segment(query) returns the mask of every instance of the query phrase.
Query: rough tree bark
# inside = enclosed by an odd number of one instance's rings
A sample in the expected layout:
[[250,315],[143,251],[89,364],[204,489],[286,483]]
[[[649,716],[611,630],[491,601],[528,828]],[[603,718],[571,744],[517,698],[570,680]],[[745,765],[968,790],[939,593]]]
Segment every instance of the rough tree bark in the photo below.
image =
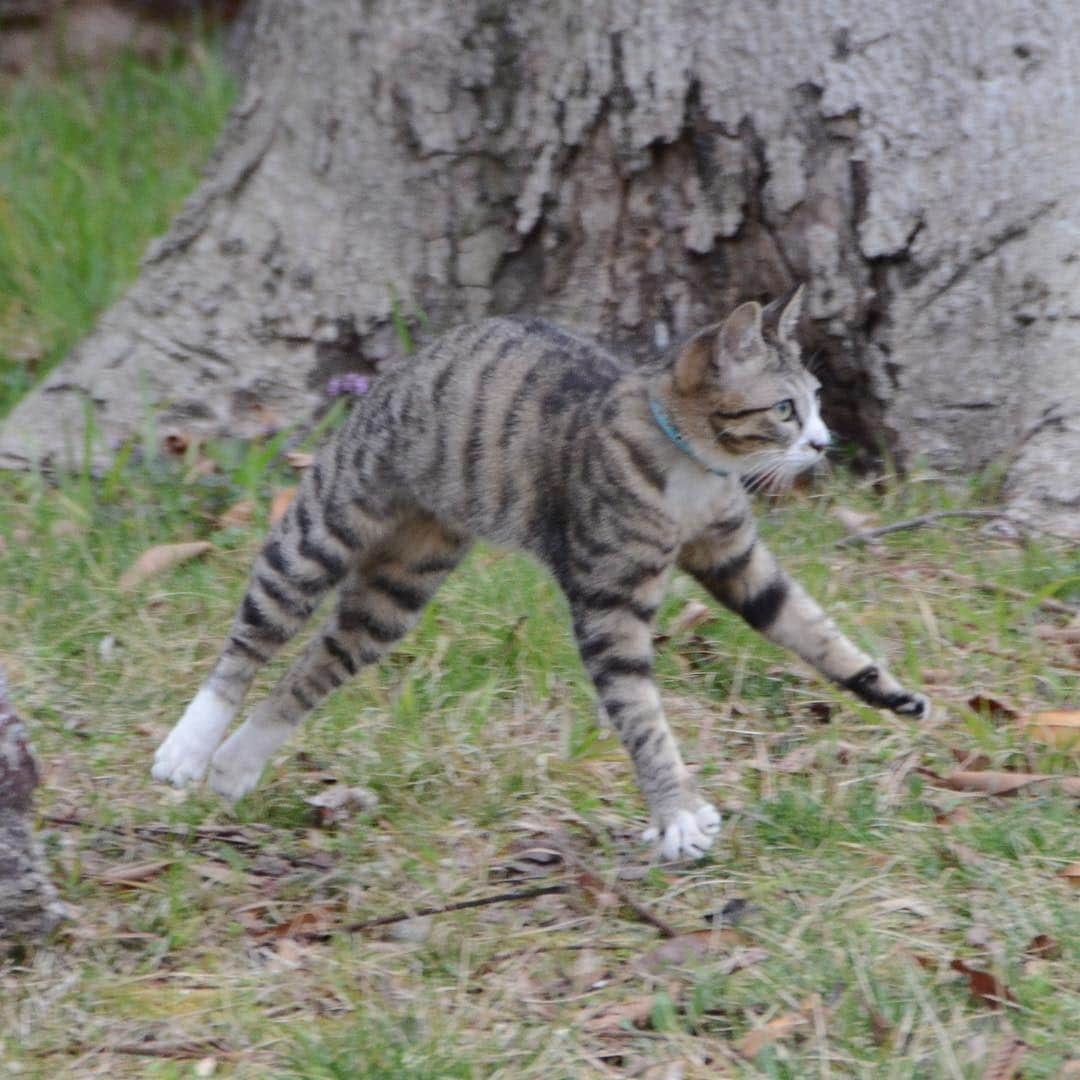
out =
[[743,299],[776,295],[795,278],[809,283],[806,340],[826,371],[830,422],[869,449],[967,471],[1004,460],[1015,509],[1080,534],[1080,301],[1080,8],[1071,0],[826,0],[724,5],[707,0],[558,0],[549,4],[424,0],[263,0],[254,10],[245,88],[202,185],[147,256],[139,281],[54,375],[16,409],[0,435],[0,463],[15,464],[75,452],[88,396],[107,441],[138,431],[147,402],[159,408],[162,427],[248,435],[264,423],[264,408],[296,420],[317,404],[328,375],[376,364],[397,348],[390,318],[393,291],[421,306],[433,330],[492,312],[543,312],[641,354]]
[[37,770],[26,741],[26,732],[7,699],[4,678],[0,672],[0,952],[9,946],[37,938],[51,930],[62,917],[61,909],[54,889],[43,868],[43,860],[32,831],[29,817],[32,792],[38,781]]

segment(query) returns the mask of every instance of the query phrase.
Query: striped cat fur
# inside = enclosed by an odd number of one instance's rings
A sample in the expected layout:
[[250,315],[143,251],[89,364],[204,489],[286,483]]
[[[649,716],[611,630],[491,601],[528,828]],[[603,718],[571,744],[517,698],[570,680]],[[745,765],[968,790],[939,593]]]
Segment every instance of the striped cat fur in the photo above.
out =
[[[568,598],[581,658],[630,756],[652,818],[645,839],[657,841],[663,857],[698,856],[712,844],[720,815],[699,793],[668,727],[653,676],[652,623],[673,567],[691,574],[722,604],[870,704],[914,717],[928,714],[927,698],[904,689],[881,665],[854,646],[758,540],[745,488],[756,483],[783,484],[820,459],[830,439],[817,407],[817,382],[801,363],[795,332],[802,290],[764,308],[749,302],[648,367],[631,366],[600,347],[539,319],[493,319],[459,328],[381,373],[306,473],[292,505],[262,548],[224,649],[207,680],[157,753],[152,775],[179,785],[203,778],[230,800],[253,789],[269,757],[322,699],[365,665],[375,663],[413,626],[427,602],[477,538],[527,551],[549,568]],[[336,605],[306,650],[236,732],[222,742],[256,674],[299,629],[328,590],[337,588]]]

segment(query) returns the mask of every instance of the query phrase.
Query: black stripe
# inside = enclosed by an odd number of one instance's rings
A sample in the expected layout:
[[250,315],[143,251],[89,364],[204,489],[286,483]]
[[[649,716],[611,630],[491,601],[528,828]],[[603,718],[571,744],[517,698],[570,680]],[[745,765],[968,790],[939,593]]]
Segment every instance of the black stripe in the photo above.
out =
[[708,586],[725,587],[731,579],[743,573],[751,561],[756,545],[756,540],[747,549],[716,564],[701,574],[701,578]]
[[648,483],[662,493],[666,490],[666,477],[642,448],[618,431],[612,431],[612,436],[624,446],[633,465]]
[[569,598],[576,606],[589,610],[602,611],[624,609],[631,612],[642,622],[650,623],[655,614],[657,606],[643,604],[624,594],[597,588],[588,588],[572,585],[567,590]]
[[629,589],[633,589],[663,574],[669,568],[667,563],[658,564],[638,563],[630,566],[616,581],[619,586]]
[[[841,682],[844,687],[850,690],[870,705],[880,708],[898,709],[908,705],[914,706],[917,699],[907,691],[888,693],[882,692],[877,686],[881,670],[875,665],[870,665],[848,679]],[[911,712],[917,711],[912,707]]]
[[775,403],[772,405],[760,407],[749,408],[732,412],[715,411],[711,415],[725,419],[738,419],[746,416],[769,411],[775,407]]
[[647,729],[640,732],[634,736],[628,748],[632,758],[636,758],[650,738],[651,732]]
[[722,539],[731,536],[741,528],[746,519],[744,515],[739,515],[734,517],[711,523],[704,532],[712,539]]
[[364,609],[341,609],[338,614],[338,625],[345,631],[363,630],[374,640],[381,643],[387,643],[395,640],[401,636],[402,631],[398,628],[383,622]]
[[229,641],[235,650],[242,652],[261,663],[267,663],[270,658],[237,636],[230,636]]
[[409,573],[419,574],[447,573],[455,569],[460,561],[460,557],[455,555],[432,555],[408,567]]
[[284,591],[275,581],[263,574],[256,574],[256,581],[263,591],[281,607],[288,614],[298,617],[302,617],[309,613],[310,608]]
[[531,392],[533,386],[543,369],[541,360],[536,360],[525,373],[511,399],[510,404],[504,417],[499,442],[500,448],[504,451],[508,450],[514,433],[516,420],[526,399]]
[[291,695],[306,709],[310,710],[314,707],[314,703],[297,684],[290,688]]
[[302,538],[306,538],[310,532],[312,521],[305,499],[300,498],[295,499],[296,511],[296,517]]
[[343,561],[332,553],[312,542],[304,535],[298,546],[298,550],[301,556],[322,566],[325,571],[330,582],[338,579],[345,574],[345,565]]
[[241,616],[244,622],[259,632],[258,636],[280,644],[289,640],[290,634],[286,629],[271,621],[258,607],[252,596],[248,594],[244,598],[241,609]]
[[381,574],[375,573],[368,577],[366,583],[373,589],[392,599],[397,606],[408,612],[415,612],[420,610],[427,602],[429,595],[426,591],[389,578]]
[[609,717],[613,723],[617,723],[619,717],[628,710],[634,709],[635,702],[604,697],[603,702],[603,706]]
[[350,675],[355,675],[358,669],[354,658],[335,638],[326,634],[323,638],[324,647],[341,665]]
[[739,614],[757,631],[768,629],[776,620],[787,599],[789,590],[788,583],[783,577],[777,577],[758,592],[742,601],[738,608]]
[[602,690],[618,677],[625,676],[635,676],[643,678],[651,678],[653,673],[653,665],[651,659],[646,657],[626,657],[610,655],[601,660],[596,666],[596,670],[592,672],[592,678],[598,689]]
[[361,539],[349,526],[343,519],[341,509],[337,504],[330,502],[324,506],[323,521],[324,527],[329,534],[346,548],[355,549],[361,546]]
[[433,385],[433,400],[436,404],[440,404],[448,383],[455,369],[455,361],[451,359],[445,363],[445,364],[435,379]]
[[612,523],[612,527],[622,545],[631,541],[652,547],[660,554],[666,556],[673,555],[677,549],[677,544],[665,542],[662,536],[642,532],[630,526],[624,518],[616,518]]
[[607,651],[615,645],[616,640],[612,635],[604,634],[598,634],[583,641],[580,646],[580,652],[582,659],[586,662]]
[[286,560],[279,540],[273,538],[264,546],[263,555],[272,569],[287,577],[292,573]]
[[643,523],[663,530],[670,524],[667,516],[654,504],[643,498],[628,485],[623,478],[615,472],[616,463],[610,460],[607,447],[603,447],[599,460],[599,466],[606,485],[596,493],[602,503],[616,508],[625,513],[625,504],[630,503],[635,509],[635,516],[644,519]]
[[314,461],[311,467],[311,473],[312,481],[316,497],[321,500],[323,491],[323,478],[322,467],[319,461]]

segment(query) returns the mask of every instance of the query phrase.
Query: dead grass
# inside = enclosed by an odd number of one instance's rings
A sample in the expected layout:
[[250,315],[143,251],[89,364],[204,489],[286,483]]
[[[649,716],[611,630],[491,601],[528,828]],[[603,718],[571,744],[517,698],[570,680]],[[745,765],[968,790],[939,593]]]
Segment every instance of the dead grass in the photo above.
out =
[[[1075,891],[1060,872],[1080,857],[1075,802],[1050,785],[1004,800],[938,789],[918,768],[948,775],[958,764],[1076,775],[1076,754],[1029,741],[1017,722],[966,707],[977,692],[1025,711],[1076,706],[1076,649],[1036,635],[1037,626],[1062,621],[1021,598],[960,586],[941,569],[1030,593],[1076,600],[1080,557],[1062,544],[998,539],[970,522],[894,535],[873,550],[837,549],[836,504],[877,514],[885,522],[971,502],[928,478],[878,493],[847,477],[767,511],[765,529],[782,558],[860,641],[934,696],[939,712],[923,726],[865,708],[801,670],[726,614],[660,643],[661,688],[687,756],[726,814],[718,850],[699,865],[654,866],[635,842],[643,811],[621,749],[595,723],[592,698],[570,642],[563,603],[546,577],[525,560],[484,549],[448,583],[414,635],[383,665],[341,691],[269,770],[261,789],[231,811],[202,791],[177,793],[149,782],[151,752],[200,681],[225,629],[261,532],[257,525],[214,530],[217,513],[237,492],[228,472],[193,482],[133,470],[123,483],[50,487],[32,478],[0,477],[5,606],[0,611],[0,659],[28,720],[46,778],[38,802],[43,839],[73,920],[48,946],[0,970],[0,1061],[5,1075],[394,1077],[763,1076],[977,1076],[1015,1033],[1026,1077],[1055,1077],[1076,1049],[1080,928]],[[152,543],[210,538],[212,554],[126,594],[116,584],[137,553]],[[350,923],[559,882],[566,891],[349,932]],[[328,823],[305,800],[333,782],[367,785],[380,797],[377,809]],[[659,932],[623,901],[628,896],[684,935],[658,955]],[[663,631],[698,590],[680,578],[659,621]],[[958,959],[1010,997],[1001,1007],[951,964]],[[268,473],[259,495],[264,508],[276,481]]]

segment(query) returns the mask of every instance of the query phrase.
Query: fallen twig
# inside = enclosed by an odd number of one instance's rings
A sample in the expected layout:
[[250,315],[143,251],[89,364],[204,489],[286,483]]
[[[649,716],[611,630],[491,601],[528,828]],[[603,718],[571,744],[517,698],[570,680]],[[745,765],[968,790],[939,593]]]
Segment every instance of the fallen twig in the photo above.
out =
[[169,1043],[148,1041],[144,1043],[135,1042],[104,1045],[78,1044],[74,1046],[60,1046],[39,1052],[37,1057],[50,1057],[58,1055],[91,1054],[114,1054],[172,1059],[196,1059],[211,1055],[227,1059],[238,1057],[238,1051],[229,1048],[218,1040]]
[[835,546],[861,545],[891,533],[913,529],[932,524],[940,520],[952,518],[971,519],[1006,519],[1018,525],[1023,524],[1006,512],[986,509],[973,509],[971,510],[948,510],[938,511],[871,529],[862,530],[837,541]]
[[[566,882],[528,889],[511,891],[435,907],[426,907],[361,921],[346,925],[342,930],[349,933],[361,932],[382,926],[424,917],[500,903],[514,902],[536,898],[545,895],[565,893],[571,889],[571,885]],[[316,938],[327,938],[331,936],[331,931],[321,931],[316,934],[302,936]]]
[[678,932],[668,923],[634,898],[616,883],[606,881],[574,857],[572,864],[579,873],[579,884],[585,888],[610,892],[621,903],[633,910],[639,919],[653,926],[665,937],[671,938],[677,936]]
[[[41,821],[58,826],[81,828],[129,839],[133,837],[162,845],[172,841],[198,841],[227,844],[250,853],[263,853],[266,849],[265,843],[243,835],[237,826],[170,826],[159,824],[119,826],[90,822],[73,816],[41,815]],[[274,856],[293,866],[323,870],[327,868],[321,861],[287,853],[275,848]],[[204,848],[197,848],[200,854],[209,859],[231,865],[230,860]],[[250,824],[245,828],[272,834],[275,830]]]

